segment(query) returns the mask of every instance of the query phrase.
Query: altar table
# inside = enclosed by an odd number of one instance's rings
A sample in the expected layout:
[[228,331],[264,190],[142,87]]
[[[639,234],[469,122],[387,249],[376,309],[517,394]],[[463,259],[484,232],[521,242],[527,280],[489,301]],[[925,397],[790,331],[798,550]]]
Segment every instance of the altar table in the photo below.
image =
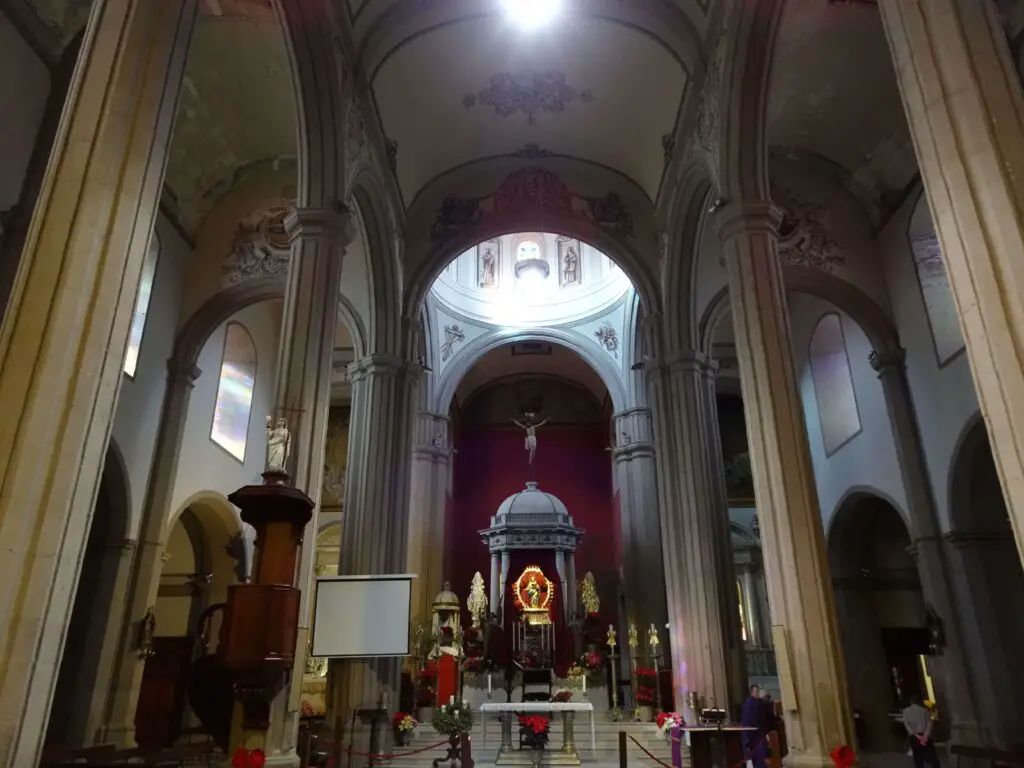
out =
[[485,719],[488,714],[497,714],[501,722],[501,742],[496,764],[515,764],[525,761],[526,765],[531,762],[525,754],[522,761],[516,757],[512,742],[513,722],[517,714],[535,713],[561,714],[563,725],[563,742],[559,750],[546,750],[544,763],[551,764],[580,765],[580,758],[574,742],[573,726],[576,712],[589,713],[590,721],[591,749],[596,751],[596,733],[594,719],[594,706],[588,702],[513,702],[509,703],[485,703],[480,706],[482,733],[481,748],[486,747],[486,734]]

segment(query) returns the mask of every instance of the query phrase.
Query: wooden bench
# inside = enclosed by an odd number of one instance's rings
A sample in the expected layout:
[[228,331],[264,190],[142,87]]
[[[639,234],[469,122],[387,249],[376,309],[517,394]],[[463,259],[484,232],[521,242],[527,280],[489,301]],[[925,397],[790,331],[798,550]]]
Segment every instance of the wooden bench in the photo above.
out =
[[1012,751],[1005,751],[987,748],[955,744],[950,746],[950,752],[953,757],[980,760],[987,760],[991,766],[1015,766],[1019,768],[1024,768],[1024,748],[1017,748]]

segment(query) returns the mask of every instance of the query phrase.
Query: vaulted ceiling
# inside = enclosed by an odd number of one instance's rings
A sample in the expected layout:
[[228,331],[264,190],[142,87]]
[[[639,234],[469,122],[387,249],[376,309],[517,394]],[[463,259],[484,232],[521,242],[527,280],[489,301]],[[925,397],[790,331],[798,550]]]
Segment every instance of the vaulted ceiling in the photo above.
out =
[[708,22],[707,0],[653,0],[566,2],[550,26],[525,31],[511,22],[498,0],[451,0],[429,3],[413,0],[348,0],[359,69],[364,74],[385,135],[397,145],[397,178],[406,206],[426,184],[451,169],[485,158],[539,150],[577,158],[618,171],[638,184],[653,201],[657,196],[666,159],[663,137],[673,135],[692,72],[699,70]]

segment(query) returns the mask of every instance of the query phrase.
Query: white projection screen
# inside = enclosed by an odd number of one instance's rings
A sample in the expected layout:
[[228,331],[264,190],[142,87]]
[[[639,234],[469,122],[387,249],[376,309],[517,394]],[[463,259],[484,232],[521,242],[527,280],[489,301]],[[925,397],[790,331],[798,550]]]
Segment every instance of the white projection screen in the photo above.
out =
[[313,657],[330,658],[402,657],[410,654],[410,624],[411,580],[416,576],[409,574],[390,575],[318,577],[315,598],[313,636],[311,653]]

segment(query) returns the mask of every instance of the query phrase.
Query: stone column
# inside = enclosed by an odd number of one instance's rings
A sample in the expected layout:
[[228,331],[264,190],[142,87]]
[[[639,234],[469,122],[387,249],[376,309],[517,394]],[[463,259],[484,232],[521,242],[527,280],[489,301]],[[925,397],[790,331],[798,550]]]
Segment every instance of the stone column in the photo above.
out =
[[[509,575],[510,567],[510,552],[507,550],[501,553],[501,566],[500,585],[498,607],[498,614],[503,614],[504,603]],[[502,615],[503,621],[504,624],[504,616]]]
[[311,621],[311,602],[315,581],[316,539],[330,401],[332,362],[344,251],[354,234],[350,214],[339,205],[332,208],[300,208],[289,213],[283,222],[292,246],[277,363],[275,413],[271,416],[286,418],[291,432],[291,451],[286,464],[294,487],[299,488],[315,502],[313,515],[305,528],[295,583],[301,591],[301,598],[295,660],[289,688],[282,692],[272,704],[272,724],[264,747],[268,758],[294,755],[297,736],[301,688]]
[[567,580],[566,575],[565,554],[564,550],[557,550],[555,553],[555,566],[559,581],[559,600],[562,605],[563,617],[567,623],[571,620],[571,606],[569,600],[569,596],[566,588]]
[[566,571],[567,597],[569,609],[568,613],[571,618],[576,611],[580,609],[579,602],[579,598],[578,583],[576,573],[574,550],[566,553]]
[[1018,448],[1024,429],[1024,369],[1019,351],[1024,344],[1024,155],[1020,151],[1020,125],[1024,118],[1024,98],[994,3],[974,0],[882,0],[879,4],[928,199],[956,304],[981,407],[984,414],[1019,553],[1024,560],[1024,453]]
[[[409,518],[408,557],[407,572],[418,575],[413,582],[412,617],[417,621],[430,621],[432,600],[442,588],[445,580],[444,568],[446,508],[451,476],[451,450],[449,446],[449,419],[444,415],[422,411],[416,417],[413,446]],[[470,585],[454,585],[459,593],[465,594]]]
[[613,415],[614,440],[613,457],[619,497],[619,511],[624,589],[627,617],[639,626],[645,627],[654,622],[659,629],[664,627],[668,618],[666,603],[660,520],[658,516],[658,478],[653,432],[652,413],[649,408],[633,408]]
[[491,614],[496,615],[500,612],[499,599],[500,601],[500,555],[493,551],[490,556],[491,561],[490,568],[490,580],[488,585],[489,593],[489,609]]
[[869,359],[883,387],[903,484],[907,496],[910,530],[924,598],[943,622],[946,646],[941,655],[930,658],[945,693],[944,708],[950,719],[952,741],[972,744],[979,743],[982,719],[979,715],[977,694],[969,677],[962,617],[957,609],[954,597],[951,571],[943,541],[930,476],[927,468],[919,426],[906,375],[904,350],[873,351]]
[[[352,416],[350,429],[349,470],[345,498],[339,575],[403,573],[407,563],[408,521],[414,394],[421,371],[418,365],[393,355],[371,354],[349,365],[352,382]],[[338,677],[334,712],[342,728],[348,728],[353,708],[376,706],[384,694],[391,703],[397,703],[401,659],[383,659],[366,662],[345,662],[337,665]]]
[[19,415],[0,430],[0,534],[5,554],[0,567],[4,589],[0,598],[0,765],[33,765],[38,762],[82,555],[114,413],[134,301],[157,207],[177,96],[196,11],[196,0],[169,3],[140,3],[127,0],[95,0],[83,45],[0,333],[0,398],[6,413]]
[[716,365],[697,351],[659,360],[651,358],[646,365],[653,404],[659,412],[656,425],[659,459],[663,450],[668,455],[658,466],[663,559],[673,566],[665,568],[675,695],[680,707],[691,691],[708,706],[728,708],[735,702],[735,657],[730,645],[730,611],[738,614],[736,595],[727,596],[722,581],[728,579],[736,592],[730,550],[723,546],[722,523],[728,525],[724,494],[715,489],[721,470],[714,462],[708,379]]
[[725,257],[753,475],[773,627],[773,643],[777,657],[790,753],[786,763],[795,766],[831,766],[829,752],[839,744],[851,744],[853,733],[823,531],[802,408],[795,379],[784,284],[777,249],[777,230],[782,213],[769,202],[732,203],[716,215]]
[[744,610],[746,615],[746,621],[748,632],[748,641],[752,648],[764,648],[763,629],[758,602],[757,586],[755,581],[752,564],[748,564],[741,569],[743,585]]

